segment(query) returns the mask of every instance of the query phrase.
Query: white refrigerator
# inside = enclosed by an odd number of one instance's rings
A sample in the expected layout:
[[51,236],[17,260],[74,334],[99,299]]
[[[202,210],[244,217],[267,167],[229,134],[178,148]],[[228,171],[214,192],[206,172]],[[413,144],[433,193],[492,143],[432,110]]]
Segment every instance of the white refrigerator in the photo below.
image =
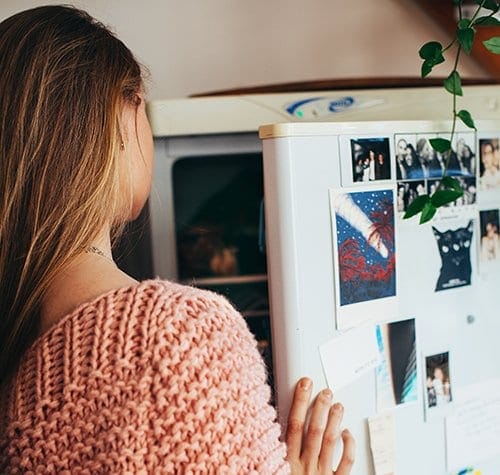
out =
[[345,408],[344,424],[354,435],[358,447],[353,475],[386,474],[410,475],[460,473],[500,474],[500,339],[499,286],[500,268],[499,219],[500,197],[500,121],[475,111],[477,132],[458,123],[453,143],[456,153],[451,157],[447,174],[455,178],[465,193],[457,201],[439,209],[431,221],[420,225],[418,216],[403,220],[403,215],[415,199],[435,191],[443,169],[442,156],[429,148],[429,139],[450,136],[451,120],[406,121],[314,122],[286,123],[262,126],[266,238],[274,369],[278,409],[282,424],[288,411],[295,382],[303,375],[312,377],[316,391],[328,385]]

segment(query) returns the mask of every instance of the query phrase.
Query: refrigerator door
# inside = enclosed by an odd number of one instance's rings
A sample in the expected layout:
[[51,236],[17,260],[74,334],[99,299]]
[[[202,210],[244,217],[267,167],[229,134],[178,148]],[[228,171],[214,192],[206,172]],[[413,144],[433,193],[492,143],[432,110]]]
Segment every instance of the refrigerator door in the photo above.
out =
[[[266,231],[275,381],[280,421],[284,426],[294,384],[302,376],[311,376],[316,390],[332,384],[338,375],[332,368],[348,367],[365,348],[354,345],[343,351],[338,361],[323,360],[319,350],[323,344],[335,349],[335,339],[346,335],[345,328],[367,325],[373,327],[373,339],[381,345],[385,334],[395,355],[380,350],[376,367],[365,371],[341,388],[331,387],[337,400],[345,405],[344,423],[356,437],[357,452],[354,475],[375,474],[366,419],[381,414],[388,414],[395,419],[395,473],[407,475],[446,474],[461,460],[447,445],[445,425],[446,417],[453,415],[453,404],[443,410],[436,411],[426,389],[426,377],[438,356],[446,360],[446,380],[441,379],[440,396],[450,402],[454,391],[500,377],[498,337],[500,330],[496,300],[500,263],[487,269],[479,261],[480,224],[479,211],[500,207],[500,189],[480,189],[484,182],[478,159],[481,140],[500,138],[500,121],[477,121],[478,135],[461,126],[457,128],[458,137],[465,137],[474,150],[474,163],[458,177],[470,199],[439,211],[431,223],[419,225],[416,219],[403,220],[397,190],[401,188],[401,201],[405,190],[430,191],[436,180],[428,173],[405,180],[398,179],[396,158],[398,139],[404,137],[408,142],[444,134],[452,128],[450,121],[423,121],[308,123],[292,123],[261,127],[260,136],[263,140]],[[345,276],[344,254],[339,254],[342,235],[350,222],[355,237],[362,226],[334,198],[339,194],[359,204],[370,189],[378,200],[382,193],[391,194],[393,202],[394,289],[393,297],[378,296],[343,302],[346,292],[340,288]],[[356,144],[387,143],[391,176],[365,182],[356,182]],[[461,239],[461,244],[449,243],[470,255],[469,269],[465,263],[456,264],[465,277],[445,278],[447,261],[439,239]],[[488,460],[467,446],[462,457],[470,464],[481,462],[482,473],[500,473],[500,455],[494,453]],[[384,375],[393,380],[391,391],[384,393]],[[391,248],[386,253],[379,245],[378,254],[391,255]],[[384,368],[384,354],[389,365]],[[371,233],[365,240],[374,240]]]

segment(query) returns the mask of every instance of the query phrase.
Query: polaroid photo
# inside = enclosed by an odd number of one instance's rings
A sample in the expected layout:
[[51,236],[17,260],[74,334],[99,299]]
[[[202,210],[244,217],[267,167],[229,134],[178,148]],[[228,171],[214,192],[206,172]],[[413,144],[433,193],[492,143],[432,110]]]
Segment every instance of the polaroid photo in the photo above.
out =
[[479,253],[482,272],[486,271],[493,264],[498,264],[500,261],[500,239],[499,234],[500,226],[499,209],[493,209],[491,210],[484,210],[479,212],[480,230],[480,251]]
[[483,191],[488,190],[500,190],[500,141],[498,137],[493,138],[480,138],[479,141],[479,190]]
[[[395,149],[396,177],[398,181],[432,179],[438,179],[443,177],[446,169],[446,155],[436,151],[431,147],[430,139],[439,137],[448,138],[448,134],[434,133],[432,134],[410,134],[405,135],[397,134],[395,138]],[[475,135],[470,133],[458,133],[454,140],[452,153],[449,160],[447,176],[453,176],[468,177],[475,176],[476,168]]]
[[[446,170],[446,176],[469,178],[476,176],[476,166],[475,135],[472,133],[457,133],[453,140],[451,153],[448,159],[447,154],[438,152],[431,147],[429,139],[436,137],[449,139],[449,133],[438,133],[433,135],[419,135],[417,139],[417,156],[424,170],[425,177],[431,179],[438,179],[443,177]],[[448,160],[448,165],[446,169],[446,162]]]
[[394,201],[394,187],[372,187],[362,191],[358,188],[352,189],[330,190],[330,203],[333,235],[335,279],[337,311],[337,329],[343,329],[355,326],[368,319],[378,321],[394,314],[397,305],[396,294],[396,263]]
[[471,257],[471,251],[474,233],[474,219],[470,219],[461,225],[455,224],[452,228],[448,222],[437,223],[431,226],[441,261],[441,265],[435,288],[435,292],[471,285],[472,266]]
[[452,382],[450,372],[449,351],[441,353],[425,356],[425,385],[424,390],[425,412],[425,419],[428,421],[435,416],[442,417],[448,415],[452,406],[451,403],[453,399],[452,392]]
[[426,180],[426,191],[429,196],[430,196],[436,192],[440,182],[440,179],[430,179]]
[[450,159],[449,175],[456,176],[460,176],[469,177],[476,176],[477,169],[476,164],[477,163],[476,156],[476,137],[474,133],[466,132],[460,132],[455,135],[452,146],[454,153]]
[[428,192],[425,180],[414,180],[410,181],[399,181],[397,184],[397,197],[396,201],[397,209],[398,213],[403,214],[405,213],[409,206],[417,197],[425,194]]
[[418,178],[437,178],[442,177],[444,168],[444,160],[432,147],[430,143],[430,139],[438,137],[438,133],[433,133],[431,134],[417,134],[416,138],[414,162],[413,163],[413,173],[418,175]]
[[[436,217],[457,217],[471,212],[469,207],[476,204],[477,198],[477,178],[475,134],[471,133],[457,133],[453,141],[451,154],[449,158],[448,168],[445,175],[454,178],[459,184],[463,191],[463,195],[455,201],[444,206],[439,209]],[[429,165],[428,172],[428,189],[430,196],[436,191],[439,184],[439,180],[443,175],[442,170],[437,168],[438,161],[444,171],[446,156],[436,151],[433,151],[433,158]],[[444,134],[437,134],[438,137],[449,138],[449,133]]]
[[[391,180],[392,176],[391,165],[391,157],[390,142],[388,137],[351,137],[343,136],[341,139],[341,153],[343,166],[341,167],[342,171],[342,185],[349,186],[360,184],[368,184],[371,182],[378,182]],[[349,161],[349,165],[347,167],[347,161]]]
[[[463,191],[463,195],[453,202],[447,204],[440,208],[440,214],[445,214],[449,216],[458,212],[458,208],[476,204],[477,194],[477,180],[475,176],[454,176],[460,185]],[[427,186],[427,194],[432,195],[437,189],[441,179],[430,179],[426,180]]]
[[395,134],[395,173],[397,181],[403,181],[415,179],[423,179],[423,173],[417,171],[416,164],[416,154],[415,150],[416,142],[416,134]]
[[387,323],[376,325],[376,334],[379,353],[379,364],[376,369],[376,382],[377,408],[378,412],[404,404],[418,401],[418,384],[417,369],[415,318]]
[[457,176],[455,177],[460,184],[463,191],[463,196],[456,200],[452,205],[457,206],[467,206],[476,204],[477,194],[477,179],[474,175],[472,176]]
[[[396,205],[399,216],[403,217],[411,203],[421,195],[431,195],[437,191],[441,178],[445,175],[446,164],[446,155],[439,153],[432,148],[429,140],[445,135],[441,133],[428,133],[424,134],[395,134],[395,172],[397,180],[397,190]],[[449,219],[474,214],[474,208],[468,206],[476,204],[477,186],[475,171],[475,157],[474,134],[468,133],[459,133],[454,142],[459,152],[451,155],[448,169],[446,175],[454,177],[459,183],[464,192],[463,196],[451,203],[439,208],[436,214],[436,219],[445,218]],[[418,223],[418,216],[413,219],[407,220],[407,225],[413,225]]]

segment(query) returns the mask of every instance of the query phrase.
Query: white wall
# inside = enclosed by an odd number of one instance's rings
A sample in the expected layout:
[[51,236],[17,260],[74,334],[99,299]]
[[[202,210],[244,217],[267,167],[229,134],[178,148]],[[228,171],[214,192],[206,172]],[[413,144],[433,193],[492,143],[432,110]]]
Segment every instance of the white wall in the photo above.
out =
[[[417,52],[421,44],[434,39],[446,42],[448,37],[409,0],[142,0],[76,0],[74,4],[89,11],[92,15],[112,27],[151,72],[152,79],[149,90],[149,99],[178,97],[201,92],[240,87],[305,80],[386,76],[419,76],[420,64]],[[23,9],[59,1],[14,0],[0,0],[0,20]],[[462,65],[463,76],[485,77],[486,73],[469,60]],[[446,68],[436,72],[446,75]]]

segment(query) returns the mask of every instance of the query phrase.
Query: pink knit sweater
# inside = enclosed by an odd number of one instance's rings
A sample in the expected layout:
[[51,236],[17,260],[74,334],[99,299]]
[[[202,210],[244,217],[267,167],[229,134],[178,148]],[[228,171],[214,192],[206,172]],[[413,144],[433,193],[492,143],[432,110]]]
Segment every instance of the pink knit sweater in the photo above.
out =
[[203,473],[258,474],[289,473],[290,468],[284,459],[287,448],[279,441],[280,428],[275,421],[275,411],[268,403],[270,394],[263,363],[244,320],[225,299],[212,293],[159,280],[154,280],[108,293],[80,307],[65,317],[36,341],[24,356],[15,375],[8,385],[0,388],[0,473],[115,474],[186,474]]

